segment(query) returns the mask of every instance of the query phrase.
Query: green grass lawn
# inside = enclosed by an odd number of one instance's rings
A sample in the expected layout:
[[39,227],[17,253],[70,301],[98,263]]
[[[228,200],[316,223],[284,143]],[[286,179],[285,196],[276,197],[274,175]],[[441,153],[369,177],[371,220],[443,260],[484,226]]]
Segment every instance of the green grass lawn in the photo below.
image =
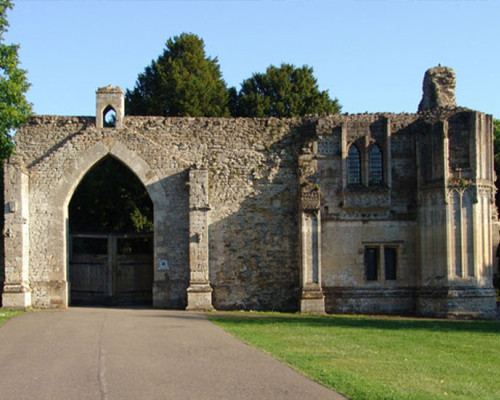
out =
[[21,311],[10,311],[0,310],[0,325],[12,317],[21,313],[23,312]]
[[354,316],[309,316],[289,314],[231,313],[221,315],[209,313],[209,319],[243,341],[263,350],[315,380],[342,393],[353,400],[400,399],[459,399],[500,400],[500,321],[453,321]]

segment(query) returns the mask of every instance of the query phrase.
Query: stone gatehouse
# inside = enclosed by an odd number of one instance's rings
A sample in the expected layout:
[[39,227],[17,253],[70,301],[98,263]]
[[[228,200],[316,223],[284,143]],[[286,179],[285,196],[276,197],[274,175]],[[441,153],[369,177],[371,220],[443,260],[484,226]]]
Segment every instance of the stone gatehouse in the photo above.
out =
[[[68,204],[82,179],[102,158],[113,157],[133,172],[146,189],[154,208],[154,228],[149,287],[154,308],[277,310],[311,312],[405,314],[441,317],[493,317],[496,299],[492,285],[496,240],[492,230],[497,218],[494,202],[493,139],[492,116],[454,105],[454,74],[449,68],[437,67],[428,71],[419,113],[309,116],[295,119],[134,117],[125,115],[122,89],[110,87],[97,90],[96,117],[34,116],[16,133],[16,151],[5,164],[5,275],[2,300],[4,308],[63,308],[71,305],[73,283],[69,269],[71,248],[68,227]],[[100,286],[99,278],[84,276],[90,288]],[[105,116],[110,110],[116,113],[111,127],[106,127]]]

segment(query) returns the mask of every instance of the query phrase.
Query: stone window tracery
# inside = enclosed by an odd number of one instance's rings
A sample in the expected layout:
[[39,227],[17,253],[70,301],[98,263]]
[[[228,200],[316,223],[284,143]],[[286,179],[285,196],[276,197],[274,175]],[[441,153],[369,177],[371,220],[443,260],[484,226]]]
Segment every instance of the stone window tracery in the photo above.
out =
[[376,144],[371,146],[369,152],[369,185],[375,185],[379,184],[383,182],[383,163],[382,152],[379,146]]
[[361,164],[360,151],[356,145],[351,145],[348,152],[347,163],[347,184],[361,184]]

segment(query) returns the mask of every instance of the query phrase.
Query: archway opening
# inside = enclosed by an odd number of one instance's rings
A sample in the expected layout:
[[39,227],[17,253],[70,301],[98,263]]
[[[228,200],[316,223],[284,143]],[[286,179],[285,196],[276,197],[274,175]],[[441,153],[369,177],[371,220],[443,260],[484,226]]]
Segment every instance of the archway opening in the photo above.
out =
[[115,109],[111,106],[109,106],[104,110],[103,115],[103,123],[104,127],[116,127],[116,113]]
[[152,305],[153,269],[153,204],[144,186],[134,173],[115,157],[107,156],[95,165],[83,178],[74,193],[68,206],[69,224],[69,267],[70,305]]

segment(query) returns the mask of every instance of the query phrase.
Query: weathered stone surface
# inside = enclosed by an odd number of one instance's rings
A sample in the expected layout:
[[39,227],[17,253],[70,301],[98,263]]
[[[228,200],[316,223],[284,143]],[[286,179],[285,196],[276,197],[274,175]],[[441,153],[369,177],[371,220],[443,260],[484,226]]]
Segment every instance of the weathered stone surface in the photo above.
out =
[[119,87],[114,87],[110,85],[98,89],[96,93],[96,126],[102,129],[105,125],[105,117],[108,111],[114,112],[114,127],[121,128],[123,124],[123,120],[125,113],[124,95],[123,90]]
[[[375,114],[315,116],[293,119],[124,117],[121,126],[106,128],[89,117],[34,116],[16,133],[17,151],[6,165],[5,262],[4,306],[56,308],[67,307],[70,285],[67,269],[67,207],[80,180],[102,157],[113,156],[130,168],[145,186],[154,206],[154,264],[153,306],[166,308],[274,310],[316,312],[349,312],[490,317],[495,301],[491,280],[496,263],[492,252],[497,245],[491,232],[497,216],[493,201],[494,190],[492,116],[458,108],[441,108],[418,114]],[[348,182],[348,152],[352,145],[358,148],[360,183],[353,185]],[[381,155],[377,162],[370,162],[372,146],[377,146]],[[375,271],[367,274],[367,253],[371,253]],[[382,178],[374,184],[371,177],[373,167]],[[121,99],[108,98],[114,108]]]
[[208,202],[208,174],[206,170],[200,170],[195,168],[190,170],[189,175],[189,238],[190,236],[189,245],[190,249],[189,254],[190,280],[187,292],[187,310],[212,310],[212,290],[209,283],[208,230],[208,213],[210,209]]
[[418,108],[419,113],[420,112],[442,107],[447,108],[452,108],[456,107],[455,94],[455,87],[456,79],[453,69],[439,65],[440,66],[428,69],[425,74],[423,84],[423,96]]

